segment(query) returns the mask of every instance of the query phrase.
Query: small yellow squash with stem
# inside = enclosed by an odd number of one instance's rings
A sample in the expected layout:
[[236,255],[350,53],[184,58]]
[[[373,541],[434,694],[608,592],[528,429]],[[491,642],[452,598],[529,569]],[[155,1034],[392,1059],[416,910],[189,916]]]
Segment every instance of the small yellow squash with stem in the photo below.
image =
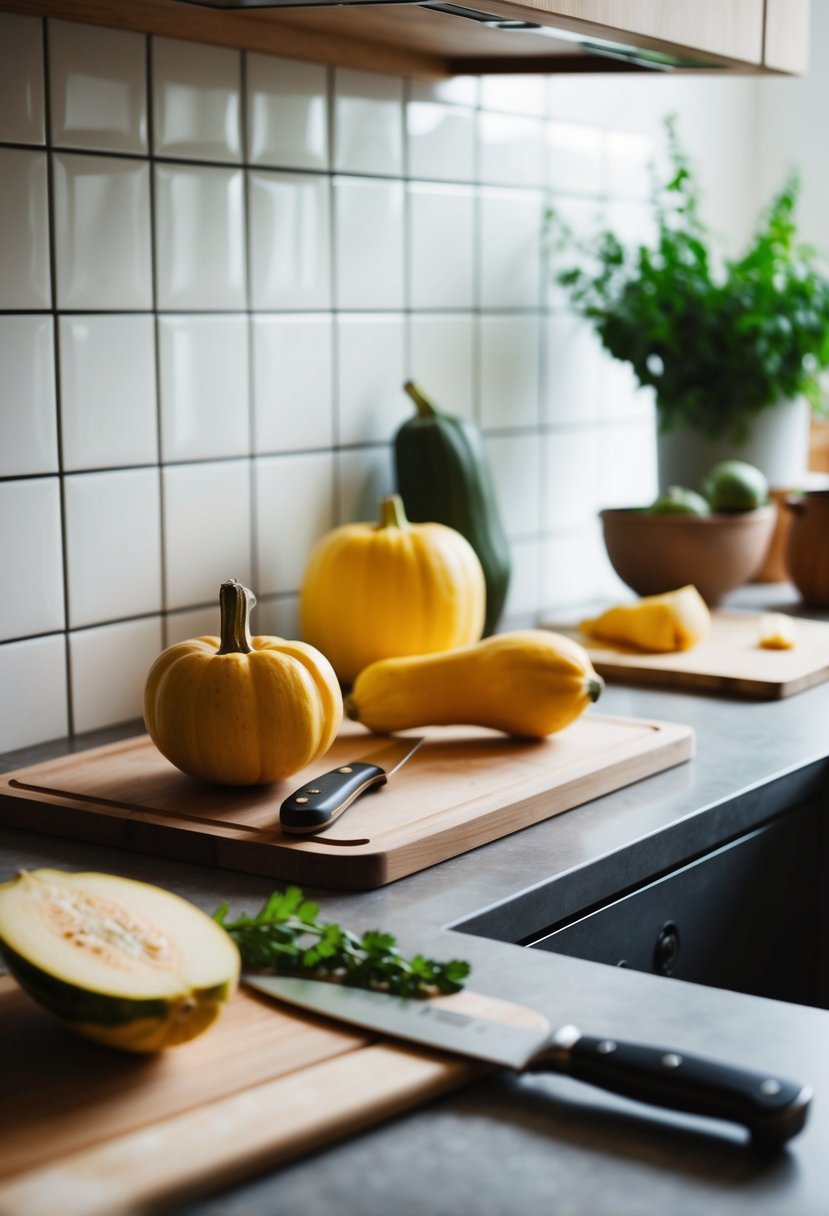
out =
[[390,732],[432,725],[478,725],[522,737],[542,737],[563,729],[578,717],[600,694],[604,683],[595,672],[584,648],[570,639],[550,631],[530,629],[495,635],[475,644],[438,654],[390,659],[372,664],[359,674],[345,703],[348,715],[376,732]]
[[484,629],[486,591],[482,565],[470,543],[456,530],[441,523],[409,523],[400,496],[391,495],[381,500],[379,523],[364,522],[342,525],[323,536],[311,553],[301,587],[300,620],[303,637],[326,654],[343,684],[350,684],[362,668],[375,661],[396,656],[439,652],[476,641]]
[[343,712],[341,690],[328,658],[308,644],[266,636],[250,637],[249,617],[256,597],[233,578],[220,587],[221,637],[199,637],[168,647],[153,664],[145,683],[144,718],[151,739],[168,760],[190,776],[218,784],[245,785],[272,783],[294,774],[328,751],[340,727]]

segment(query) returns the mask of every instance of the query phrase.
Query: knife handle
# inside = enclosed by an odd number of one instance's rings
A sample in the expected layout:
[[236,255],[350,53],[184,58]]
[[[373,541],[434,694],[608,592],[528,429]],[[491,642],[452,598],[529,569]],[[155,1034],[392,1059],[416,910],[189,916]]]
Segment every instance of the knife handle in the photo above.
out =
[[758,1146],[777,1149],[804,1128],[812,1095],[811,1087],[762,1072],[754,1072],[710,1059],[667,1049],[579,1034],[573,1027],[565,1027],[553,1039],[553,1045],[531,1061],[528,1069],[566,1073],[573,1078],[642,1102],[737,1123],[747,1127]]
[[280,809],[280,825],[285,832],[298,835],[315,833],[330,825],[362,794],[387,782],[387,773],[377,765],[359,762],[354,762],[329,771],[310,781],[298,789],[283,802]]

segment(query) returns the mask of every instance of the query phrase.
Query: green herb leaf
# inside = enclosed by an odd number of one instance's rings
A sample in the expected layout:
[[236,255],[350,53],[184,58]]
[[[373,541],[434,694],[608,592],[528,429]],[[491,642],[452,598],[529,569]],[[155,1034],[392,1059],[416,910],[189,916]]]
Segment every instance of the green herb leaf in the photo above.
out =
[[389,933],[369,930],[360,937],[334,923],[319,923],[319,905],[305,898],[300,887],[289,887],[284,892],[274,891],[254,917],[244,914],[228,922],[228,905],[224,902],[212,916],[232,937],[240,951],[244,966],[248,969],[339,981],[351,986],[385,990],[398,995],[420,998],[459,991],[470,972],[470,964],[462,960],[439,962],[419,954],[409,961],[397,949],[396,939]]

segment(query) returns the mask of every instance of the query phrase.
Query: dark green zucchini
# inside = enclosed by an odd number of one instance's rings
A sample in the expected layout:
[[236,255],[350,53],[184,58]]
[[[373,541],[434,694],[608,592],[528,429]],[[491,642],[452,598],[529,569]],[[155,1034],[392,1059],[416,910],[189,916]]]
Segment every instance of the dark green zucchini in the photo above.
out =
[[491,634],[500,621],[511,576],[511,556],[480,431],[475,424],[439,410],[411,380],[403,386],[417,407],[417,414],[402,425],[396,433],[394,447],[397,486],[410,522],[437,522],[453,527],[469,541],[482,564],[486,585],[486,612],[484,635]]

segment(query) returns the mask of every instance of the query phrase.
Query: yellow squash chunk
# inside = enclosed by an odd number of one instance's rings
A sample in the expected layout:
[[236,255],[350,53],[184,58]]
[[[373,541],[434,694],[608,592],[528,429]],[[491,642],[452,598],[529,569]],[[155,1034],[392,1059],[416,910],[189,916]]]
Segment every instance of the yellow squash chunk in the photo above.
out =
[[758,645],[762,648],[776,650],[794,649],[797,644],[797,629],[794,621],[790,616],[780,613],[769,613],[762,616],[760,624]]
[[228,934],[201,909],[176,895],[150,884],[101,873],[73,873],[44,869],[21,873],[0,888],[0,951],[10,971],[27,993],[77,1034],[118,1049],[141,1053],[156,1052],[194,1039],[213,1023],[237,987],[240,968],[239,951]]
[[620,605],[610,608],[598,617],[581,623],[581,629],[587,636],[602,641],[616,642],[652,652],[667,652],[688,650],[707,636],[711,626],[710,612],[702,597],[694,586],[688,585],[674,591],[642,598],[636,603]]
[[346,701],[347,715],[380,733],[433,725],[478,725],[521,737],[542,737],[563,729],[597,699],[603,686],[583,647],[570,639],[546,630],[526,630],[492,636],[478,643],[437,654],[379,660],[360,672]]

